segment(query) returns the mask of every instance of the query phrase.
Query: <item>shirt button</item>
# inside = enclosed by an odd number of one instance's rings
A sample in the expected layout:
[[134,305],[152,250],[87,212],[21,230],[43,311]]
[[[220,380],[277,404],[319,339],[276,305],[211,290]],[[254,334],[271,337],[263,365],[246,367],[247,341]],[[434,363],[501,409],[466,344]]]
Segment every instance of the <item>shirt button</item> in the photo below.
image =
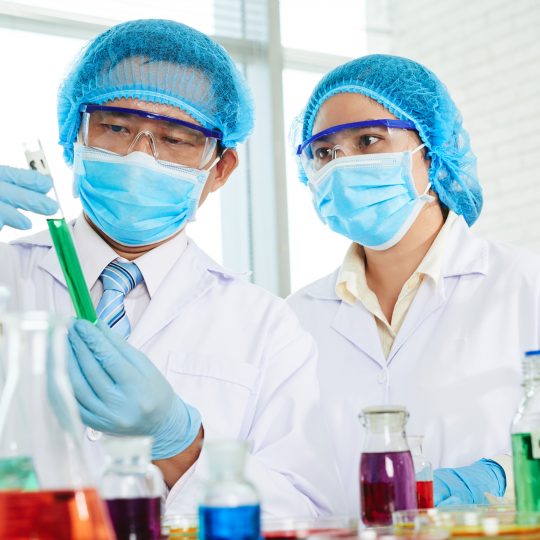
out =
[[95,430],[91,428],[87,428],[86,433],[88,439],[93,442],[98,441],[102,436],[102,432]]
[[377,379],[379,384],[383,384],[386,383],[388,378],[386,370],[381,370],[381,372],[379,374]]

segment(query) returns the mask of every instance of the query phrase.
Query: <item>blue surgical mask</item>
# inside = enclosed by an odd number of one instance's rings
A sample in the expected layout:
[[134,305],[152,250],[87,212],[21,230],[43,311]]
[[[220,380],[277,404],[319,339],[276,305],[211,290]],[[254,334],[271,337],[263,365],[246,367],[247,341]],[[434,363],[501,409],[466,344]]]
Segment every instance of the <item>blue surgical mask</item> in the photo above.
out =
[[80,197],[83,208],[89,219],[103,232],[118,243],[128,246],[141,246],[156,243],[173,236],[189,221],[194,219],[201,194],[210,170],[219,158],[206,171],[158,161],[144,152],[133,152],[125,156],[121,156],[102,150],[75,144],[74,151],[74,192]]
[[430,184],[422,195],[417,193],[412,176],[412,154],[420,149],[422,145],[413,151],[350,156],[335,159],[323,167],[309,183],[313,196],[313,203],[320,218],[334,231],[365,247],[376,250],[385,250],[397,244],[408,231],[426,202],[434,200],[428,193]]

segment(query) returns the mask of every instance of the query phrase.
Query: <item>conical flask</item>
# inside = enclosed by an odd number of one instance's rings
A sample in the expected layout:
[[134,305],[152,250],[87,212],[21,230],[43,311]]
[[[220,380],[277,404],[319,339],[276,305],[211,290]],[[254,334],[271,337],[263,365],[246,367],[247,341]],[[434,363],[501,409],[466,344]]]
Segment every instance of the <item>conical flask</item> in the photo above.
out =
[[27,538],[65,540],[114,540],[114,534],[104,505],[98,496],[83,453],[83,428],[66,370],[66,327],[63,322],[45,313],[30,312],[19,315],[8,315],[3,318],[3,331],[6,377],[0,400],[0,538]]

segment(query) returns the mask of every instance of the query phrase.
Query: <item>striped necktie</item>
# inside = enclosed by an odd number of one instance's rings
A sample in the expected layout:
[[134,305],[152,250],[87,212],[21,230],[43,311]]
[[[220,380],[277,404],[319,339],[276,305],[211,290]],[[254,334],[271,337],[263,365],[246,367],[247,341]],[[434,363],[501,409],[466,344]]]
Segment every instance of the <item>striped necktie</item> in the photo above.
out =
[[108,264],[101,274],[100,279],[103,285],[103,294],[96,309],[96,312],[99,319],[104,321],[115,331],[126,339],[130,336],[131,329],[129,321],[125,311],[124,301],[127,294],[140,283],[143,281],[143,277],[139,269],[135,263],[127,262],[121,262],[117,260]]

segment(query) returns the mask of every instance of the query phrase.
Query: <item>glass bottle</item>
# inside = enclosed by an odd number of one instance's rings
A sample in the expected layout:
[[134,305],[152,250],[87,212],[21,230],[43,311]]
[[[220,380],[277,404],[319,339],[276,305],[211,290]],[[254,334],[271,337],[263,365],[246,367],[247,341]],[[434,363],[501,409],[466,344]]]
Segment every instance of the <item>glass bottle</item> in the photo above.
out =
[[412,457],[406,440],[405,425],[409,415],[404,407],[394,406],[377,406],[363,409],[360,416],[367,431],[360,461],[360,500],[362,521],[368,526],[391,525],[393,511],[417,508],[415,477]]
[[244,475],[244,469],[247,452],[246,442],[230,440],[205,443],[205,449],[208,461],[210,477],[202,503],[199,508],[199,539],[204,540],[260,540],[260,507],[258,495],[251,483],[247,481]]
[[3,321],[6,379],[0,402],[0,538],[37,538],[61,540],[114,540],[114,534],[104,505],[96,492],[82,449],[83,429],[65,367],[66,337],[66,325],[45,313],[32,312],[24,314],[4,316]]
[[431,462],[424,456],[422,450],[423,436],[419,435],[407,435],[407,441],[412,455],[415,473],[416,484],[417,502],[418,508],[422,509],[434,507],[433,481],[433,470]]
[[104,436],[103,441],[106,458],[106,467],[100,482],[100,494],[105,499],[116,534],[118,540],[159,540],[161,532],[160,520],[161,516],[161,497],[164,493],[164,484],[160,470],[151,463],[152,438],[142,436],[124,437]]
[[511,431],[516,507],[518,511],[540,512],[540,351],[530,351],[525,353],[523,365],[523,381],[524,395],[512,423]]

